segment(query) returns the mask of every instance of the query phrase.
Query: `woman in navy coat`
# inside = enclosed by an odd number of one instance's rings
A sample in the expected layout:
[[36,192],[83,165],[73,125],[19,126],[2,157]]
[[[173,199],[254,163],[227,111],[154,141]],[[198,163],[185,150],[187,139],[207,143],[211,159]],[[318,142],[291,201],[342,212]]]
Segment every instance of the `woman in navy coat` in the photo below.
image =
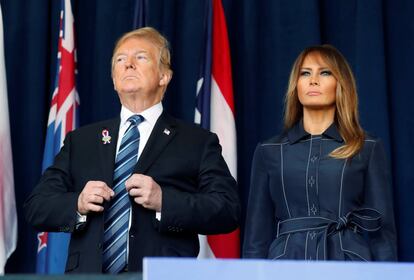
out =
[[393,210],[393,199],[390,175],[383,146],[380,140],[367,135],[361,127],[358,118],[358,102],[355,82],[351,69],[342,54],[332,46],[322,45],[305,49],[297,58],[291,71],[285,103],[284,132],[258,145],[254,154],[243,251],[243,257],[249,258],[324,260],[397,261],[396,234]]

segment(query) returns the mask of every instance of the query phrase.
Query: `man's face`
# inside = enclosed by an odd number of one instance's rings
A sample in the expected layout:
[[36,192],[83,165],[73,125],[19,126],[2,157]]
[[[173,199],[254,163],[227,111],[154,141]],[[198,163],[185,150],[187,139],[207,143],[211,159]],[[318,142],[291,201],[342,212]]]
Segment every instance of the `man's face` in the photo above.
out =
[[114,56],[113,77],[114,88],[118,93],[121,103],[124,104],[131,98],[148,99],[151,103],[155,104],[161,101],[164,89],[168,82],[163,79],[164,75],[160,69],[159,60],[159,52],[158,48],[148,41],[142,38],[133,37],[128,39],[120,45]]

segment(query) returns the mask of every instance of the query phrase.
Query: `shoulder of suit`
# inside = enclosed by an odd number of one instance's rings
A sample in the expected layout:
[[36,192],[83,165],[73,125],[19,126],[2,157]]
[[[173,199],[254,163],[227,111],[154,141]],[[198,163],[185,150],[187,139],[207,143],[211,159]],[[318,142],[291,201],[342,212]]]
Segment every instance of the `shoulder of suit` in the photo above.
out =
[[200,125],[182,120],[168,115],[168,118],[170,122],[171,123],[178,129],[181,131],[192,132],[190,133],[196,134],[203,135],[207,136],[213,134],[213,133],[201,127]]
[[93,132],[95,132],[98,130],[102,130],[109,127],[116,126],[117,129],[120,121],[119,118],[112,118],[114,119],[110,119],[102,121],[96,122],[89,124],[83,126],[76,129],[71,133],[75,135]]

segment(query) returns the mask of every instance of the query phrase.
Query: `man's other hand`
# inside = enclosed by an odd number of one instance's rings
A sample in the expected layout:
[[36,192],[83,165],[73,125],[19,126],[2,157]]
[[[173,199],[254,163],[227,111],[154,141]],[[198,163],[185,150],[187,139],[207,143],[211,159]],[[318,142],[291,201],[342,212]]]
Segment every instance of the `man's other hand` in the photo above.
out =
[[152,177],[141,174],[133,174],[125,183],[126,189],[130,196],[132,196],[137,204],[139,204],[146,208],[154,210],[157,212],[161,212],[162,202],[162,192],[161,188],[158,183],[153,180]]
[[88,181],[80,194],[78,198],[78,212],[83,215],[85,215],[90,212],[101,212],[105,209],[102,205],[105,200],[108,201],[114,196],[114,191],[108,187],[106,183],[101,181]]

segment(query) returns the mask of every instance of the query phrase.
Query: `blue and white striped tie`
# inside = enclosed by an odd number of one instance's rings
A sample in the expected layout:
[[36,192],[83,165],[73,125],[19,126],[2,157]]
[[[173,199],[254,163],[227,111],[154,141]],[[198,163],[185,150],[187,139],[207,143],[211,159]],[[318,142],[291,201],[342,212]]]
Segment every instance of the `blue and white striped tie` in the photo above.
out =
[[129,197],[125,187],[125,182],[130,176],[136,164],[137,160],[140,135],[137,126],[145,119],[139,115],[133,115],[128,120],[131,124],[125,132],[118,152],[116,158],[113,182],[113,189],[115,194],[110,203],[109,209],[105,210],[104,227],[104,233],[103,272],[115,274],[124,269],[127,264],[127,243],[129,222],[130,210],[130,204]]

